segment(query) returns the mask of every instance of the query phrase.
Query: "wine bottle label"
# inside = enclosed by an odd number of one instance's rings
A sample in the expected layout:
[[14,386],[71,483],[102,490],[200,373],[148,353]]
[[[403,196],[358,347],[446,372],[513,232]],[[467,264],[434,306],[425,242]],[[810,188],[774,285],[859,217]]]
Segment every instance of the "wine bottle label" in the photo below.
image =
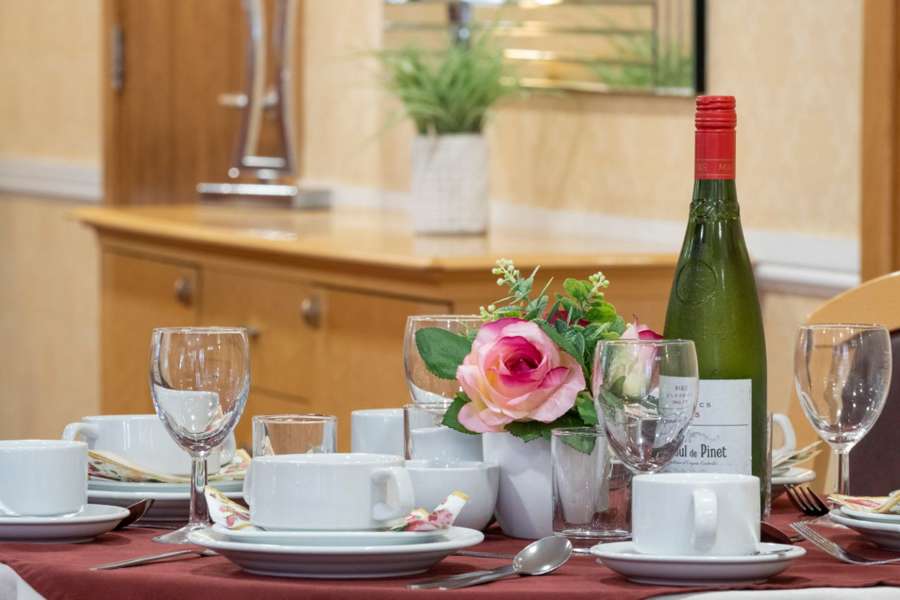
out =
[[698,402],[694,418],[687,431],[684,442],[667,468],[667,472],[710,472],[751,474],[752,465],[751,444],[752,379],[735,380],[700,380]]

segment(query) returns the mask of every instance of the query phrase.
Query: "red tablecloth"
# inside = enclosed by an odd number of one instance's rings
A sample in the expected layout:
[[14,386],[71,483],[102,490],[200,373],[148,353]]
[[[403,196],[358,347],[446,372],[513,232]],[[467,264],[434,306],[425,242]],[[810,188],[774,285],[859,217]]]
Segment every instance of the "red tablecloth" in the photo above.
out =
[[[125,532],[108,534],[89,544],[75,545],[0,544],[0,562],[7,564],[37,591],[49,600],[136,600],[178,597],[194,600],[239,600],[287,599],[332,600],[350,597],[365,600],[387,600],[411,595],[444,599],[483,597],[520,600],[537,599],[641,599],[663,594],[693,591],[689,588],[659,587],[633,584],[586,557],[575,557],[555,574],[541,577],[511,579],[483,586],[453,591],[408,591],[405,586],[409,582],[442,574],[451,574],[503,565],[505,561],[450,556],[427,575],[400,579],[370,580],[307,580],[268,578],[246,574],[226,559],[219,557],[181,559],[173,562],[111,571],[93,572],[87,568],[103,563],[165,551],[168,547],[153,543],[150,538],[158,531],[134,529]],[[776,589],[822,587],[862,587],[880,585],[900,586],[900,565],[858,566],[843,564],[805,544],[808,554],[769,582],[739,589]],[[515,552],[525,543],[491,533],[477,550]],[[881,554],[852,533],[829,534],[842,544],[853,543],[861,553],[876,556]],[[800,515],[782,509],[773,519],[779,524],[786,524]]]

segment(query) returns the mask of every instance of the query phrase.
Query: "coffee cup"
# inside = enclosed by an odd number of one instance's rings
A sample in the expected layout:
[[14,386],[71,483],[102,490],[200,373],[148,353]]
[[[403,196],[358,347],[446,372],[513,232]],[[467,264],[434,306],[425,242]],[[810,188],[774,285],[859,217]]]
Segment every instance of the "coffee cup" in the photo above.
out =
[[[84,440],[90,449],[110,453],[128,461],[144,470],[163,474],[188,476],[191,472],[191,456],[172,439],[161,420],[154,414],[112,415],[82,417],[82,421],[68,424],[62,434],[63,440]],[[233,435],[229,435],[225,442],[213,450],[207,457],[207,471],[212,474],[231,461],[235,451],[235,440]]]
[[760,538],[760,486],[758,477],[734,474],[702,473],[668,473],[636,476],[633,480],[632,503],[632,532],[635,549],[642,554],[673,556],[747,556],[757,551]]
[[404,456],[404,427],[403,423],[404,415],[402,407],[391,409],[374,409],[354,410],[351,414],[351,450],[355,453],[387,454],[400,456]]
[[267,530],[307,530],[358,531],[384,528],[403,518],[412,510],[415,498],[409,474],[403,467],[403,458],[393,455],[353,453],[336,454],[295,454],[254,457],[244,483],[244,497],[249,502],[251,523]]
[[406,460],[406,468],[411,478],[414,490],[416,507],[432,510],[442,502],[454,491],[460,491],[468,495],[469,499],[455,520],[454,525],[479,530],[484,529],[491,520],[495,511],[499,482],[499,465],[477,461],[456,461],[450,464],[439,461],[423,460]]
[[87,504],[87,445],[82,442],[55,440],[2,440],[0,444],[0,481],[5,482],[0,487],[0,516],[55,516],[78,513]]

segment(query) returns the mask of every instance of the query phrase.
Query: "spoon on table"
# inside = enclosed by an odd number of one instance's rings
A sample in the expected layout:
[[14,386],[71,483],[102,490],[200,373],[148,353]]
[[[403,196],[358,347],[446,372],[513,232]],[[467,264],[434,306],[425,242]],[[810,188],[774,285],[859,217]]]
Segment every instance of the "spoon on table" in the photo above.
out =
[[536,576],[548,574],[556,570],[566,563],[571,556],[573,549],[571,543],[567,538],[559,536],[549,536],[531,543],[519,552],[514,558],[512,564],[485,572],[473,572],[470,577],[462,577],[457,575],[409,585],[408,589],[458,589],[490,582],[514,575],[523,575]]
[[144,499],[126,507],[129,512],[128,516],[122,519],[113,529],[113,531],[118,531],[123,529],[134,523],[144,516],[155,501],[152,499]]

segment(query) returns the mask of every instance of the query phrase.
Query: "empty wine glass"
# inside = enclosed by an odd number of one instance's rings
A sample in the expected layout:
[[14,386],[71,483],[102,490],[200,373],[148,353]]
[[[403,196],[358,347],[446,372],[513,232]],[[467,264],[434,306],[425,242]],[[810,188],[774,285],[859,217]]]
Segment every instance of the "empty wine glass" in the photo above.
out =
[[176,443],[192,456],[190,515],[188,524],[180,529],[153,539],[159,543],[188,543],[188,535],[191,531],[210,526],[210,521],[204,493],[207,482],[206,458],[210,451],[222,443],[235,427],[244,409],[250,387],[250,363],[248,338],[245,329],[216,327],[202,328],[158,328],[151,333],[150,388],[157,414]]
[[670,462],[681,445],[695,411],[699,384],[695,344],[689,340],[613,340],[599,342],[596,348],[593,379],[595,403],[611,446],[624,464],[636,474],[658,472]]
[[837,457],[838,471],[838,494],[849,495],[849,453],[853,446],[866,435],[881,414],[889,387],[892,373],[892,356],[890,336],[886,328],[876,325],[850,324],[820,324],[801,327],[798,334],[795,355],[794,382],[801,405],[807,418],[820,437],[830,445]]
[[429,370],[419,352],[417,336],[422,329],[434,328],[473,339],[484,321],[477,315],[420,315],[407,317],[403,351],[405,376],[413,403],[426,404],[441,403],[450,404],[461,388],[455,378],[442,378]]

